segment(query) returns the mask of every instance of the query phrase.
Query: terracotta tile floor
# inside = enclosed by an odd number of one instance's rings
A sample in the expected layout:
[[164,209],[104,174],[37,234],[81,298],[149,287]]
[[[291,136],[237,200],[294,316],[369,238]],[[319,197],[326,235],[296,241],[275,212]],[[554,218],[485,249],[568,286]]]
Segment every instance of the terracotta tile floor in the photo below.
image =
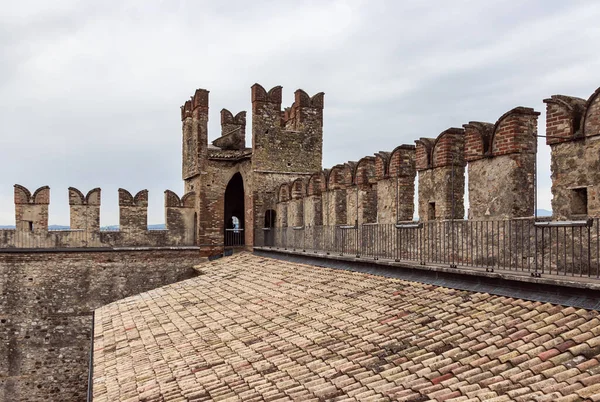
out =
[[429,401],[600,401],[600,322],[598,312],[450,289],[353,272],[335,270],[275,260],[244,253],[202,265],[203,275],[110,304],[96,311],[94,353],[94,401],[326,401]]

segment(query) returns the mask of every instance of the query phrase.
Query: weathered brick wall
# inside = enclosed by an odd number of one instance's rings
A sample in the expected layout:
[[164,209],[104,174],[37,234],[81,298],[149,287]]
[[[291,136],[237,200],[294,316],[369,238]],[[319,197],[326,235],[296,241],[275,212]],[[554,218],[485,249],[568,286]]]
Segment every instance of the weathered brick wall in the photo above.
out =
[[181,198],[175,193],[169,190],[165,190],[165,213],[166,227],[173,245],[180,244],[195,244],[195,226],[196,222],[195,201],[195,193],[191,192],[186,194]]
[[48,208],[50,201],[50,188],[46,186],[38,188],[32,195],[27,188],[17,184],[14,187],[14,197],[15,209],[16,227],[17,231],[28,232],[32,231],[37,233],[47,231],[48,227]]
[[141,251],[50,253],[0,253],[0,361],[0,401],[45,401],[78,402],[86,399],[88,363],[92,310],[119,299],[194,276],[193,266],[199,262],[199,250],[145,250]]
[[147,218],[148,196],[148,190],[140,190],[135,196],[132,196],[130,192],[121,188],[118,190],[119,194],[119,229],[129,232],[143,231],[147,230]]
[[416,167],[418,171],[419,189],[419,219],[425,221],[435,219],[462,219],[464,215],[464,175],[465,171],[464,146],[464,129],[450,128],[443,132],[434,140],[424,138],[416,141]]
[[600,87],[590,97],[587,101],[583,99],[561,95],[555,95],[543,101],[547,104],[546,125],[546,143],[551,146],[552,203],[553,219],[581,219],[587,216],[594,217],[600,217],[600,149]]
[[101,194],[101,189],[97,188],[90,190],[85,197],[82,192],[73,187],[69,187],[70,223],[70,229],[74,230],[99,231],[100,229],[100,216]]
[[[419,171],[419,180],[418,195],[419,199],[418,210],[420,220],[425,221],[436,219],[452,219],[452,194],[451,190],[452,176],[452,166],[447,166],[423,171]],[[455,219],[462,219],[464,216],[464,180],[460,180],[461,175],[464,179],[465,166],[454,166],[454,173],[455,181],[454,185],[455,211],[454,215]],[[430,218],[430,203],[435,203],[435,216]]]
[[[255,227],[263,227],[265,210],[273,209],[278,195],[274,191],[283,183],[291,183],[297,179],[308,179],[311,173],[321,171],[322,151],[323,95],[319,93],[311,98],[302,90],[296,90],[294,105],[282,112],[281,107],[282,87],[275,87],[268,91],[256,83],[252,88],[251,98],[252,102],[252,126],[253,138],[252,169],[253,185],[252,189]],[[278,212],[276,224],[281,225],[284,219]],[[286,225],[292,225],[293,221],[287,222],[287,204],[285,208],[285,221]],[[303,211],[297,210],[296,221]]]
[[409,145],[401,145],[395,149],[390,153],[381,152],[376,154],[375,163],[375,172],[377,181],[376,190],[377,204],[376,202],[377,223],[392,223],[403,221],[412,220],[414,212],[414,203],[416,168],[416,151],[415,146]]
[[600,87],[590,97],[586,103],[585,113],[583,123],[584,136],[588,137],[600,135]]
[[334,189],[323,193],[322,199],[323,205],[322,209],[324,214],[323,219],[325,225],[339,225],[347,223],[347,213],[348,209],[346,203],[347,202],[346,189]]
[[322,149],[323,93],[318,94],[310,98],[303,90],[296,90],[295,95],[295,101],[291,108],[282,113],[281,106],[282,89],[279,85],[267,92],[260,84],[253,84],[252,89],[253,170],[258,171],[301,173],[312,173],[321,169]]
[[302,197],[297,199],[293,199],[288,202],[288,217],[287,221],[289,226],[299,227],[304,225],[304,207]]
[[276,208],[276,227],[283,228],[290,226],[288,220],[288,202],[286,201],[281,201],[277,203]]
[[396,216],[396,200],[397,196],[396,183],[396,179],[389,178],[380,180],[377,185],[377,222],[383,224],[394,223],[397,221]]
[[323,225],[322,195],[312,195],[304,198],[304,222],[305,226],[318,226]]
[[478,220],[489,219],[506,219],[533,216],[535,200],[535,161],[537,149],[537,118],[539,113],[529,108],[517,107],[504,114],[495,124],[474,122],[465,125],[465,158],[468,163],[469,193],[469,218]]
[[206,164],[205,174],[201,175],[201,186],[206,192],[203,197],[202,209],[200,210],[197,225],[199,244],[204,250],[204,255],[214,255],[222,252],[225,233],[225,193],[227,186],[235,174],[239,173],[242,177],[244,190],[244,228],[245,244],[252,244],[252,238],[254,226],[253,219],[253,201],[252,197],[253,179],[251,172],[251,160],[247,158],[241,161],[231,160],[209,159]]
[[186,101],[181,108],[182,128],[182,132],[183,136],[182,141],[183,149],[182,166],[183,178],[186,182],[186,193],[195,190],[187,187],[192,185],[191,180],[201,172],[207,159],[208,135],[209,90],[201,89],[197,89],[189,101]]
[[119,189],[120,221],[120,229],[115,231],[100,231],[100,216],[101,190],[98,188],[91,190],[85,197],[77,188],[69,187],[70,219],[71,230],[56,230],[48,231],[47,214],[50,198],[50,189],[44,186],[32,195],[24,186],[15,185],[16,230],[5,230],[0,233],[0,248],[77,248],[92,247],[169,246],[194,245],[195,211],[195,193],[188,193],[181,199],[174,193],[168,190],[165,193],[165,213],[167,230],[147,230],[147,213],[148,195],[146,190],[141,191],[134,198],[127,190]]

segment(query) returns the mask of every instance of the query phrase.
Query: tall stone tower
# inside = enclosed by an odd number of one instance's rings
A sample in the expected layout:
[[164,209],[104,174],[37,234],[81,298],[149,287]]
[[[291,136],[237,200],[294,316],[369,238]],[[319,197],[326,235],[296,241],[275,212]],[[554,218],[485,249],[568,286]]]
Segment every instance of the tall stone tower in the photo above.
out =
[[276,195],[272,190],[280,185],[301,177],[308,178],[313,173],[321,171],[322,166],[323,119],[324,93],[319,93],[311,97],[301,89],[296,90],[293,104],[282,111],[282,88],[278,85],[267,92],[260,84],[254,84],[251,91],[253,145],[252,172],[255,185],[253,189],[254,207],[254,223],[256,228],[265,227],[265,211],[275,211]]

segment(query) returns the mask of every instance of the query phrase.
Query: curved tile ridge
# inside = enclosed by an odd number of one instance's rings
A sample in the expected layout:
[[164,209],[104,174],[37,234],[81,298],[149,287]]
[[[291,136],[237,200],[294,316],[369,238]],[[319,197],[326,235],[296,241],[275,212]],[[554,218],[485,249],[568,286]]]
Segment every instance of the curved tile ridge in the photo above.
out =
[[94,401],[160,400],[169,401],[198,400],[239,400],[248,401],[301,400],[500,401],[557,400],[561,401],[600,400],[600,320],[596,311],[457,290],[354,272],[337,270],[283,261],[243,253],[208,263],[202,269],[204,275],[109,304],[96,311],[94,349]]

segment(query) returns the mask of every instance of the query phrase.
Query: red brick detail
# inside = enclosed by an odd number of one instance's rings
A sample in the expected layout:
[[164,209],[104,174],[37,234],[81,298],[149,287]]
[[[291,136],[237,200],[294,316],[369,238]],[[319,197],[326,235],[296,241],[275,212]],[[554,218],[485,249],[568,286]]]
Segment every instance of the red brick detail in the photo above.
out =
[[308,181],[307,188],[307,195],[310,196],[315,195],[319,195],[325,190],[324,186],[326,182],[325,176],[324,172],[318,172],[311,175]]
[[351,175],[351,171],[347,165],[335,165],[329,172],[328,183],[327,187],[329,190],[340,189],[344,189],[352,183]]
[[199,108],[204,111],[208,112],[209,100],[209,91],[205,89],[197,89],[191,100],[192,105],[192,111]]
[[272,88],[267,92],[260,84],[256,83],[251,87],[251,97],[253,112],[257,113],[263,105],[269,104],[272,109],[280,110],[282,101],[282,86],[277,86]]
[[470,122],[467,124],[463,125],[465,132],[465,160],[469,162],[484,158],[486,156],[490,154],[490,141],[494,125],[490,123],[478,122]]
[[492,137],[491,154],[495,156],[517,153],[535,153],[537,149],[537,119],[539,113],[530,108],[521,107],[517,107],[504,114],[495,125]]
[[368,186],[376,184],[377,180],[376,165],[376,161],[374,157],[369,156],[361,158],[355,167],[354,175],[355,179],[355,183],[359,186]]
[[583,125],[583,133],[585,137],[600,135],[600,87],[590,97],[586,103],[585,108],[585,113]]
[[454,164],[460,166],[464,166],[464,129],[458,128],[449,128],[440,134],[437,138],[433,146],[432,157],[432,168],[447,166]]
[[187,118],[191,118],[192,116],[192,104],[191,100],[189,100],[185,102],[183,106],[181,106],[181,119],[182,121],[186,119]]
[[18,205],[21,204],[29,204],[31,200],[31,194],[29,190],[23,186],[16,184],[14,186],[14,203]]
[[387,167],[389,162],[390,154],[389,152],[379,152],[375,154],[375,172],[377,180],[381,180],[387,177],[388,175]]
[[300,178],[294,180],[291,185],[291,199],[300,199],[304,197],[306,195],[305,184],[304,180]]
[[394,149],[390,155],[388,169],[387,169],[389,177],[399,177],[410,178],[411,181],[414,181],[415,171],[416,147],[412,145],[401,145]]
[[416,147],[416,169],[419,171],[429,169],[432,167],[431,160],[431,153],[435,139],[431,138],[421,138],[415,141]]

